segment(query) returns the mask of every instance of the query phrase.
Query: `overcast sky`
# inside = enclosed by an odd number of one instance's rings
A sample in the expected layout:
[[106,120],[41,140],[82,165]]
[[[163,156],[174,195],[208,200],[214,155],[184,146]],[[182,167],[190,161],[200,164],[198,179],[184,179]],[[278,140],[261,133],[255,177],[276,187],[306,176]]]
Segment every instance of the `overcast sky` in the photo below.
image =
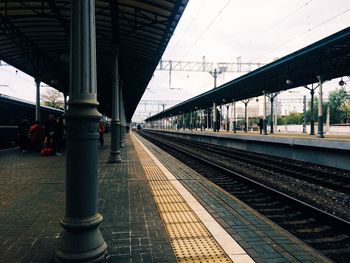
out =
[[[209,0],[190,0],[171,40],[163,56],[167,60],[201,61],[204,55],[207,62],[236,62],[237,57],[241,57],[241,62],[270,62],[275,58],[284,56],[349,26],[350,22],[350,0]],[[169,89],[169,73],[165,71],[156,71],[142,99],[151,100],[183,100],[213,88],[213,79],[209,73],[179,72],[172,72],[172,78],[171,89]],[[15,73],[15,69],[8,67],[0,67],[0,86],[0,93],[35,101],[35,89],[33,79],[21,73]],[[229,73],[219,75],[218,86],[240,75]],[[328,85],[334,87],[336,82]]]

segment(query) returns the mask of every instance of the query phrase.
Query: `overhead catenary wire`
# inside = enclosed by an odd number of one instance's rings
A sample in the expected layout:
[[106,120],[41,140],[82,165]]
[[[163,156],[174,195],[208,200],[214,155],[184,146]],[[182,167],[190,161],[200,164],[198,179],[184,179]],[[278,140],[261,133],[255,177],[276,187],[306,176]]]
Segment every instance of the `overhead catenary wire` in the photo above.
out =
[[349,8],[331,17],[315,26],[310,28],[307,30],[301,33],[290,38],[276,47],[261,55],[256,58],[257,59],[258,59],[271,53],[276,50],[277,50],[287,44],[294,40],[299,38],[315,29],[319,28],[320,27],[341,16],[349,12],[350,10],[350,8]]
[[184,36],[188,33],[190,28],[194,22],[197,18],[200,13],[201,10],[205,4],[206,4],[207,0],[203,0],[201,4],[196,13],[194,16],[191,21],[186,28],[184,32],[181,36],[182,37],[178,37],[178,39],[176,43],[174,45],[174,49],[173,47],[172,52],[174,52],[177,48],[179,44],[184,38]]
[[295,9],[295,10],[284,17],[278,21],[261,32],[246,42],[241,45],[244,46],[250,43],[254,40],[257,39],[263,35],[267,32],[274,28],[301,10],[309,5],[313,0],[309,0],[304,4]]
[[210,22],[197,38],[193,43],[192,45],[185,53],[181,58],[180,60],[183,60],[193,48],[204,35],[214,23],[217,19],[222,13],[225,9],[231,2],[231,0],[228,0],[225,4],[216,15]]

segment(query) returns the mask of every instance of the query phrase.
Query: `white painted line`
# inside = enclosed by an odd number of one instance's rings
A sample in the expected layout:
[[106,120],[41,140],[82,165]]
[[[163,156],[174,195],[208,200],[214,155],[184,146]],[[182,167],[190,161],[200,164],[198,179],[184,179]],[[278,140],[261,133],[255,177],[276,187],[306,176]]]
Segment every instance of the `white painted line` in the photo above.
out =
[[247,263],[251,263],[255,262],[243,249],[227,232],[206,210],[196,199],[174,176],[144,145],[136,136],[132,134],[135,138],[149,155],[155,163],[183,197],[194,212],[207,228],[212,235],[225,252],[234,262]]

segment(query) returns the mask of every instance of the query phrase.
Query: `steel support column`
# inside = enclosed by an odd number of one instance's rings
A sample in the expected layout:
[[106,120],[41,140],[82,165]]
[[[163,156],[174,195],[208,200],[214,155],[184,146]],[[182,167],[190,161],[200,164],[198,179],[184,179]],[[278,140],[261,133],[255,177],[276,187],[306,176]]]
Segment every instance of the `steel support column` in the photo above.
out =
[[213,118],[212,116],[213,122],[213,127],[212,127],[214,132],[218,131],[217,130],[217,113],[216,115],[217,107],[215,101],[213,104],[213,108],[212,113],[213,111]]
[[245,109],[245,114],[244,121],[245,119],[244,124],[244,132],[248,132],[248,115],[247,108],[249,101],[250,100],[241,101],[244,103]]
[[306,133],[306,95],[304,95],[303,98],[303,133]]
[[182,114],[183,119],[182,122],[182,127],[184,131],[185,129],[185,113]]
[[264,99],[263,104],[263,135],[267,135],[267,121],[266,114],[267,116],[266,111],[267,104],[266,97],[267,97],[265,92],[263,92],[264,96],[263,94]]
[[61,224],[64,229],[62,233],[61,243],[55,258],[56,262],[98,262],[104,260],[107,246],[99,230],[99,226],[103,219],[98,212],[97,174],[98,162],[98,135],[97,128],[101,115],[97,110],[96,56],[95,17],[95,0],[76,0],[71,2],[71,53],[69,107],[65,116],[67,128],[66,173],[66,212]]
[[317,137],[320,138],[324,138],[323,125],[323,112],[322,108],[323,100],[323,92],[322,87],[323,81],[321,76],[317,76],[317,78],[319,81],[319,89],[318,106],[318,133]]
[[314,93],[318,86],[314,87],[313,83],[311,86],[311,88],[307,86],[303,86],[307,89],[310,90],[311,99],[310,100],[310,135],[315,135],[314,122]]
[[[121,130],[120,135],[121,133],[120,144],[121,142],[120,147],[123,148],[124,148],[126,133],[126,122],[125,109],[123,101],[123,95],[121,89],[120,92],[120,104],[121,122]],[[156,124],[157,126],[157,121]]]
[[41,81],[39,79],[35,79],[36,89],[36,106],[35,110],[36,108],[35,115],[35,120],[40,121],[41,121],[40,106],[40,85]]
[[273,103],[274,105],[274,99],[277,94],[275,95],[271,94],[270,99],[270,132],[271,134],[274,133],[274,117],[273,119],[274,113],[274,108]]
[[227,104],[226,107],[227,108],[226,115],[227,115],[226,118],[226,131],[228,132],[230,129],[229,114],[229,104]]
[[236,102],[234,101],[232,102],[233,106],[233,131],[234,133],[238,132],[236,130],[237,125],[236,124]]
[[208,131],[210,126],[209,125],[210,117],[210,113],[209,115],[210,108],[207,108],[207,129]]
[[120,121],[119,92],[120,94],[119,79],[119,51],[118,47],[115,47],[115,55],[113,64],[112,79],[112,101],[111,124],[111,141],[109,161],[110,163],[114,163],[121,162],[120,145],[120,125],[121,125]]
[[192,109],[190,112],[190,119],[189,128],[192,132],[193,126],[193,120]]

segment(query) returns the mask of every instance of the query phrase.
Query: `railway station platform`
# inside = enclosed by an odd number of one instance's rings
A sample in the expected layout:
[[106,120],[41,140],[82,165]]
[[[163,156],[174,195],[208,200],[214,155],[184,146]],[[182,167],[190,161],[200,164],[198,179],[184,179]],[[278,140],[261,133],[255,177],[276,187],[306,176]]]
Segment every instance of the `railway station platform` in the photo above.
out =
[[275,133],[266,135],[262,135],[257,132],[245,132],[239,131],[236,133],[224,131],[216,132],[209,130],[202,131],[198,130],[175,130],[151,129],[151,130],[164,133],[176,137],[200,141],[214,144],[258,153],[271,155],[328,166],[343,169],[350,170],[350,135],[330,135],[326,134],[324,138],[319,138],[315,135],[295,133]]
[[[132,133],[127,136],[125,146],[122,150],[122,163],[112,164],[107,163],[109,152],[109,139],[106,135],[106,145],[99,149],[99,211],[105,218],[99,229],[108,245],[107,262],[250,262],[326,262],[330,261],[316,251],[252,209],[155,146]],[[65,156],[40,157],[37,153],[23,153],[16,149],[0,151],[1,182],[0,187],[0,241],[1,245],[0,262],[53,262],[55,251],[61,238],[59,221],[64,216],[65,188]]]

